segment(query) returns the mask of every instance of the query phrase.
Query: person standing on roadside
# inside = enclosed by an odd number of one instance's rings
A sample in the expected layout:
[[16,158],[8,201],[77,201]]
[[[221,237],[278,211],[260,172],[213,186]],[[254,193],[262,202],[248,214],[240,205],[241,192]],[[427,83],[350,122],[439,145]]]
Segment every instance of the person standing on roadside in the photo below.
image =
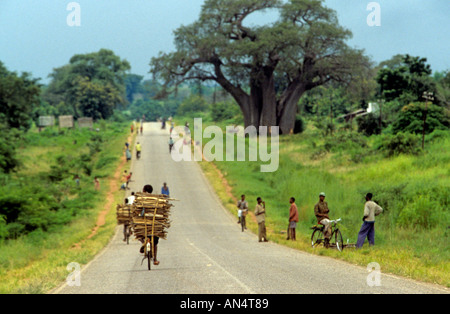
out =
[[258,232],[259,242],[268,242],[267,235],[266,227],[265,224],[266,212],[265,203],[260,196],[257,199],[257,204],[255,210],[255,215],[257,220],[258,226]]
[[246,217],[248,213],[248,203],[246,200],[246,196],[244,195],[242,195],[240,200],[237,202],[238,214],[239,219],[238,223],[241,223],[243,228],[246,229],[247,229],[246,224]]
[[359,249],[363,246],[366,238],[368,238],[369,243],[370,247],[375,245],[375,217],[381,214],[383,210],[379,205],[372,201],[372,197],[373,197],[372,193],[368,193],[365,198],[366,200],[364,211],[363,224],[360,230],[356,247]]
[[127,162],[131,160],[132,157],[129,147],[127,147],[126,152],[126,158]]
[[297,224],[299,221],[299,217],[297,205],[295,203],[295,198],[291,197],[290,201],[291,207],[290,205],[289,221],[288,240],[296,241],[296,230]]

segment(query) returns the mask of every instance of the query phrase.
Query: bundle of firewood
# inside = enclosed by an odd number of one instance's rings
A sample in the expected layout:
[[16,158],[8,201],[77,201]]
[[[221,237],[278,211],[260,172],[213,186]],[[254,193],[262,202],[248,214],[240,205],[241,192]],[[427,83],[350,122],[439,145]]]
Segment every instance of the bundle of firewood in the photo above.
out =
[[174,205],[169,202],[174,200],[164,195],[153,195],[145,193],[137,193],[134,204],[133,203],[132,225],[133,233],[138,240],[145,243],[145,237],[153,235],[165,239],[167,238],[167,231],[170,227],[170,211],[173,206]]
[[131,205],[117,205],[116,213],[117,219],[119,225],[124,224],[131,224],[133,216],[134,210],[133,206]]

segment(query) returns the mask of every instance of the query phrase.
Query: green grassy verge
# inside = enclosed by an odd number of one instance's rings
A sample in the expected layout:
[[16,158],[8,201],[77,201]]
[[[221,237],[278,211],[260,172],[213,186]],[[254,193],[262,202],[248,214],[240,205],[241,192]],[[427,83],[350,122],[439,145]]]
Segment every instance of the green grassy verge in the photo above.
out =
[[[363,266],[373,262],[380,264],[383,272],[450,287],[449,212],[447,207],[450,200],[450,134],[446,132],[428,137],[426,150],[418,155],[400,155],[387,158],[383,153],[376,150],[377,137],[366,138],[364,145],[350,141],[326,150],[321,150],[328,143],[339,143],[346,134],[337,134],[329,138],[321,138],[313,128],[308,127],[307,131],[299,135],[280,137],[280,167],[275,173],[260,173],[261,162],[202,162],[201,167],[224,204],[233,214],[237,212],[233,201],[242,194],[246,195],[252,211],[256,203],[256,199],[259,195],[266,201],[268,214],[268,228],[270,239],[277,243],[314,254],[329,256]],[[376,225],[376,246],[370,249],[367,244],[360,250],[348,249],[341,253],[333,250],[312,249],[310,245],[311,228],[316,222],[313,209],[320,192],[326,192],[332,218],[343,218],[341,229],[345,242],[355,243],[362,220],[365,193],[372,192],[376,201],[386,210],[378,219]],[[286,231],[288,223],[289,201],[290,196],[296,197],[301,219],[297,231],[297,242],[286,241]],[[222,178],[218,176],[216,168],[223,174],[232,192],[232,196],[227,193]],[[256,233],[257,225],[250,219],[250,230]],[[193,121],[186,119],[176,119],[180,122],[189,121],[193,132]],[[218,125],[225,131],[225,124]],[[210,139],[203,139],[203,145]]]

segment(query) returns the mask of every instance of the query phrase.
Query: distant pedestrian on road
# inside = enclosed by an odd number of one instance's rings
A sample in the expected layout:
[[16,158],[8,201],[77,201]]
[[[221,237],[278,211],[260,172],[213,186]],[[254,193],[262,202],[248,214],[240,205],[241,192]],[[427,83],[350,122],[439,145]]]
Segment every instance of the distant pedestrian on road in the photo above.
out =
[[360,230],[356,247],[361,249],[364,244],[366,238],[368,238],[369,243],[370,247],[375,245],[375,216],[382,214],[383,210],[379,205],[372,201],[372,197],[373,197],[372,193],[368,193],[365,198],[367,199],[365,204],[364,211],[363,224]]
[[132,205],[132,203],[133,205],[136,197],[135,196],[135,192],[133,192],[132,191],[131,196],[128,197],[128,204]]
[[[123,231],[124,237],[123,241],[126,242],[128,233],[130,227],[130,223],[128,221],[124,223],[124,226]],[[131,202],[130,204],[129,198],[125,198],[124,202],[126,206],[131,205],[133,204]]]
[[137,142],[136,147],[136,158],[139,160],[141,156],[142,150],[142,144],[141,146],[140,142]]
[[291,196],[290,202],[291,206],[290,207],[289,219],[289,223],[288,240],[296,241],[296,230],[297,224],[299,221],[299,217],[297,205],[295,203],[295,198]]
[[255,210],[255,215],[257,220],[258,226],[258,232],[259,242],[268,242],[267,235],[267,233],[265,224],[266,212],[265,203],[260,197],[257,198],[257,204]]
[[162,188],[161,189],[161,195],[165,195],[169,197],[170,196],[170,192],[168,187],[167,184],[168,183],[164,183]]
[[174,143],[175,144],[173,139],[171,136],[168,143],[169,145],[169,153],[171,153],[174,147]]
[[238,219],[239,217],[238,223],[241,223],[243,228],[246,229],[247,229],[246,224],[246,217],[248,213],[248,203],[246,200],[246,196],[244,195],[242,195],[240,200],[237,202],[238,214]]

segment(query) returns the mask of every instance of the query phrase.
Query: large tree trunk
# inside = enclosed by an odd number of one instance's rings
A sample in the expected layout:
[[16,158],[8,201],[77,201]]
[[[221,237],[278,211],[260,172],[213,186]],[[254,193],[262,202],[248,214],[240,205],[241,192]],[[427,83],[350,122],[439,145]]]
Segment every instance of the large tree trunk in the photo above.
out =
[[292,85],[292,89],[291,87],[288,88],[279,101],[277,105],[278,119],[278,125],[280,128],[280,134],[290,134],[293,130],[295,126],[296,116],[298,112],[298,103],[303,94],[305,93],[306,89],[303,85]]
[[260,124],[262,126],[266,126],[268,127],[277,126],[277,103],[273,70],[270,70],[270,72],[265,71],[265,75],[262,81],[262,91],[261,89],[262,99],[261,107]]

